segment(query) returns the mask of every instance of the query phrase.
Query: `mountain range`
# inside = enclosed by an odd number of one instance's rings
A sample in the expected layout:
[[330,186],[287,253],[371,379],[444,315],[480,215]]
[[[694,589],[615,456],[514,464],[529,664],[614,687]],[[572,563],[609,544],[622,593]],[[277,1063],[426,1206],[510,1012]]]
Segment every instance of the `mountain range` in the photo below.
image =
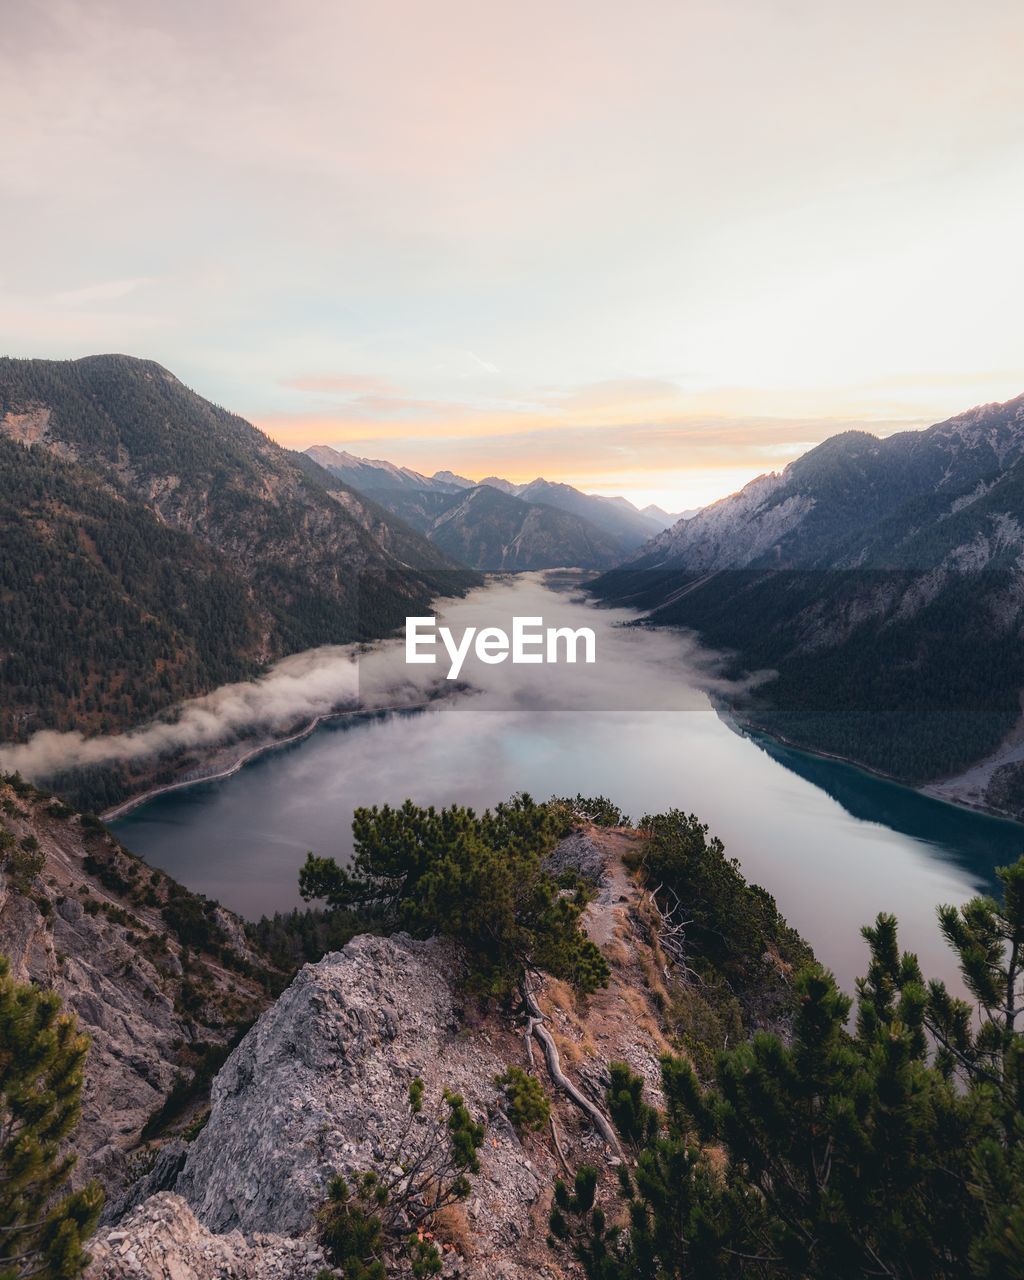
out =
[[540,569],[558,567],[607,568],[634,552],[678,518],[653,505],[641,510],[624,498],[587,494],[568,485],[539,478],[520,485],[492,475],[477,483],[447,470],[428,476],[383,460],[366,459],[322,445],[306,449],[307,455],[346,484],[367,495],[425,535],[430,541],[476,570]]
[[656,536],[636,556],[595,583],[599,597],[642,608],[653,622],[692,627],[711,645],[733,653],[731,673],[774,672],[753,694],[745,712],[754,722],[793,742],[834,753],[915,783],[948,775],[991,752],[1018,722],[1024,675],[1024,396],[1007,403],[981,406],[922,431],[907,431],[882,439],[861,431],[844,432],[815,447],[777,474],[766,475]]
[[136,723],[183,698],[253,674],[268,661],[309,646],[380,637],[439,594],[457,592],[477,581],[436,546],[303,455],[283,449],[249,423],[199,397],[158,364],[115,354],[68,361],[0,359],[0,687],[0,738],[21,738],[42,727],[113,731]]
[[[604,571],[592,587],[600,599],[636,607],[651,623],[689,627],[726,656],[726,673],[756,685],[743,701],[742,716],[782,739],[846,758],[914,784],[949,778],[991,754],[1019,723],[1024,675],[1024,398],[976,408],[927,429],[878,438],[864,431],[843,432],[731,496],[679,519],[540,478],[523,485],[492,476],[478,483],[451,471],[421,472],[319,446],[300,454],[280,447],[246,421],[201,398],[156,363],[123,356],[100,356],[71,361],[0,359],[0,738],[19,741],[41,727],[112,732],[138,723],[185,698],[257,673],[270,661],[299,649],[387,635],[409,614],[479,581],[473,570],[521,570],[575,565]],[[1023,776],[1000,776],[1000,795],[1024,795]]]

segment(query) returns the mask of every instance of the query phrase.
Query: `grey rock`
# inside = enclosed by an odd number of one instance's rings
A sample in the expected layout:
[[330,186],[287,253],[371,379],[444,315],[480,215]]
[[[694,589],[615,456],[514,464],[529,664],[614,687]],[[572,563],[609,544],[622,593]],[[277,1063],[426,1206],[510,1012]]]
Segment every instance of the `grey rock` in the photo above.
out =
[[545,868],[551,876],[557,877],[567,871],[572,871],[597,886],[605,881],[607,866],[607,856],[585,832],[577,830],[563,840],[554,848],[545,861]]
[[162,1191],[134,1210],[119,1229],[102,1232],[89,1244],[92,1260],[85,1273],[85,1280],[227,1280],[312,1280],[327,1261],[314,1239],[294,1240],[263,1234],[248,1239],[239,1232],[216,1236],[202,1226],[182,1198]]
[[[274,1006],[266,1012],[228,1059],[212,1086],[210,1120],[192,1145],[176,1187],[206,1228],[221,1233],[235,1230],[299,1235],[308,1230],[332,1173],[368,1170],[392,1153],[408,1118],[407,1094],[410,1081],[419,1074],[424,1080],[427,1108],[439,1101],[445,1086],[460,1091],[475,1118],[483,1119],[496,1101],[494,1078],[506,1065],[482,1037],[461,1034],[457,998],[451,983],[463,969],[458,951],[440,940],[416,941],[401,933],[390,938],[356,937],[342,950],[304,968]],[[517,1138],[506,1124],[492,1126],[480,1154],[480,1173],[473,1178],[474,1246],[483,1258],[529,1232],[532,1209],[549,1177],[531,1167]]]

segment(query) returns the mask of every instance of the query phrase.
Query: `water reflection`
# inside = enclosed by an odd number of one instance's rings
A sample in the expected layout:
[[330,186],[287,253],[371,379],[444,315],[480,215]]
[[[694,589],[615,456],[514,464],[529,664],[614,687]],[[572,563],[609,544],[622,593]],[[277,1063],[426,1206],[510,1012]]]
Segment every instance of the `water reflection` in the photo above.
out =
[[864,968],[865,949],[858,930],[884,909],[899,915],[903,944],[917,951],[928,975],[950,978],[955,972],[934,920],[937,902],[960,902],[992,882],[992,869],[1024,848],[1024,828],[947,806],[852,769],[734,732],[712,709],[705,689],[714,681],[715,663],[684,637],[617,627],[623,619],[527,579],[495,585],[488,612],[507,610],[598,628],[599,667],[577,669],[573,681],[542,688],[522,669],[483,666],[471,675],[478,692],[433,704],[424,710],[325,725],[307,739],[258,760],[227,780],[161,796],[114,825],[124,843],[191,886],[251,917],[298,904],[297,873],[308,849],[343,857],[351,850],[350,823],[354,806],[412,799],[419,804],[491,805],[515,792],[608,794],[635,817],[674,806],[697,813],[740,861],[748,877],[764,885],[847,987]]

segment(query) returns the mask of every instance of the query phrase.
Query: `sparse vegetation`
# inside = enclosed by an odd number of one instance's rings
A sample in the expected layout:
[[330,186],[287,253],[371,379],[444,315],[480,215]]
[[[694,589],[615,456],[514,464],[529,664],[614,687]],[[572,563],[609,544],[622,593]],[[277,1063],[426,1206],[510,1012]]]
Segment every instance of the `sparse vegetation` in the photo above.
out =
[[0,871],[4,872],[19,891],[29,893],[33,882],[45,866],[45,856],[34,837],[27,837],[19,842],[11,831],[0,825]]
[[467,1197],[471,1188],[469,1175],[478,1171],[477,1151],[484,1139],[484,1127],[473,1120],[461,1096],[446,1089],[433,1112],[424,1111],[424,1082],[417,1077],[409,1084],[409,1117],[400,1138],[377,1167],[349,1177],[337,1175],[329,1183],[328,1198],[317,1213],[318,1236],[328,1255],[347,1280],[382,1280],[391,1273],[387,1264],[399,1256],[417,1278],[440,1273],[442,1259],[436,1246],[424,1233],[445,1208]]

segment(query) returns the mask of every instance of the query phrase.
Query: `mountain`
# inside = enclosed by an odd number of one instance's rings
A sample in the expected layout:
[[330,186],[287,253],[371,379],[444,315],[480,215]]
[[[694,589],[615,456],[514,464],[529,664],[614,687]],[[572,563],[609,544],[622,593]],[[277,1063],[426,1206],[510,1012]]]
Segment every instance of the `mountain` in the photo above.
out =
[[190,891],[125,850],[95,818],[77,813],[16,777],[0,777],[0,951],[9,959],[15,979],[55,990],[90,1038],[82,1116],[76,1135],[80,1174],[100,1176],[109,1189],[116,1189],[139,1168],[130,1158],[154,1126],[150,1117],[174,1114],[169,1097],[185,1115],[200,1101],[203,1086],[227,1055],[235,1039],[270,1002],[264,981],[283,977],[246,937],[241,920],[219,905]]
[[699,507],[675,514],[667,512],[659,506],[652,503],[641,509],[641,513],[657,523],[663,529],[675,524],[681,519],[688,519],[696,515]]
[[766,669],[777,673],[751,696],[749,718],[792,742],[841,755],[905,780],[920,782],[955,773],[994,750],[1019,719],[1024,670],[1024,395],[1007,403],[981,406],[923,431],[906,431],[882,440],[864,432],[846,432],[827,440],[776,474],[766,475],[652,539],[633,560],[594,584],[599,596],[644,608],[655,622],[694,627],[711,646],[734,652],[733,673]]
[[594,524],[550,506],[524,501],[485,484],[452,495],[432,492],[380,494],[380,500],[448,555],[479,570],[524,570],[563,567],[606,568],[621,559],[621,546]]
[[553,506],[589,521],[614,538],[625,554],[639,547],[662,527],[657,520],[643,514],[625,499],[586,494],[566,484],[550,482],[540,478],[516,490],[516,495],[525,501],[538,502]]
[[413,610],[474,580],[420,535],[304,457],[281,448],[247,422],[201,398],[154,362],[117,355],[66,361],[0,359],[0,738],[20,738],[43,726],[94,731],[122,729],[183,698],[255,673],[268,661],[299,649],[384,635]]
[[459,489],[463,489],[475,487],[475,482],[467,478],[447,470],[443,470],[434,473],[432,479],[435,485],[447,485]]
[[[922,518],[936,521],[971,505],[1024,455],[1024,396],[1004,404],[979,407],[926,430],[902,432],[882,440],[864,431],[843,432],[807,452],[782,471],[758,477],[737,494],[710,505],[688,520],[681,520],[652,541],[630,567],[675,567],[706,570],[767,565],[774,567],[812,567],[831,564],[836,558],[851,562],[869,553],[871,541],[882,520],[903,510],[916,524]],[[909,502],[926,499],[929,510],[910,511]]]
[[497,490],[507,495],[513,496],[517,495],[521,487],[505,479],[495,476],[487,476],[479,482],[481,486],[486,486]]
[[434,491],[450,493],[472,486],[472,482],[448,472],[439,472],[432,478],[408,468],[400,467],[383,460],[361,458],[344,451],[321,445],[308,447],[306,454],[326,470],[352,488],[371,495],[379,491]]
[[[327,446],[310,446],[305,454],[348,485],[372,497],[440,546],[453,544],[475,549],[467,562],[476,568],[551,567],[570,564],[585,567],[604,567],[630,554],[675,519],[657,508],[642,513],[625,498],[585,494],[572,486],[540,479],[519,485],[497,476],[486,477],[477,484],[450,471],[437,471],[432,477],[382,460],[362,458]],[[523,523],[526,541],[506,554],[495,541],[496,506],[476,500],[461,510],[458,539],[434,536],[434,524],[449,507],[448,497],[476,488],[486,488],[530,506],[551,507],[585,522],[586,527],[553,520],[551,516],[502,507],[501,525],[507,546],[516,542],[515,519]],[[467,522],[485,513],[491,523],[487,529],[471,530]],[[567,540],[560,554],[552,541],[560,529]]]

